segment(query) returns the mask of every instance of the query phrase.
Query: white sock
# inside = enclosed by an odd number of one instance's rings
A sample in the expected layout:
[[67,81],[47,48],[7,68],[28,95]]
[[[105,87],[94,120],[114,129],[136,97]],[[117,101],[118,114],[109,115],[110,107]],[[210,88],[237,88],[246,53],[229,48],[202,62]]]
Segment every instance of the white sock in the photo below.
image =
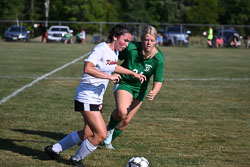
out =
[[65,137],[60,141],[54,145],[53,144],[52,150],[58,153],[59,153],[71,147],[80,143],[81,141],[80,136],[79,138],[78,134],[76,130],[75,132],[73,132]]
[[80,146],[75,154],[72,158],[73,159],[78,161],[83,159],[97,148],[97,146],[92,145],[89,141],[88,139],[85,139]]

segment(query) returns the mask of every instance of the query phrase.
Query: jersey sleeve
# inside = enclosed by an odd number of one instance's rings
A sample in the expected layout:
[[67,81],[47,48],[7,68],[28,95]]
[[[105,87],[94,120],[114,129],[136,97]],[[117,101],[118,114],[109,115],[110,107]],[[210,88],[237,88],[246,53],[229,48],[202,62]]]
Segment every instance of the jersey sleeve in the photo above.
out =
[[158,56],[157,55],[158,62],[155,72],[154,77],[154,81],[157,82],[163,82],[164,67],[164,57],[161,52],[160,52]]
[[94,48],[91,52],[88,58],[85,59],[85,62],[90,62],[94,64],[95,66],[101,61],[102,55],[101,57],[102,53],[102,52],[100,48]]

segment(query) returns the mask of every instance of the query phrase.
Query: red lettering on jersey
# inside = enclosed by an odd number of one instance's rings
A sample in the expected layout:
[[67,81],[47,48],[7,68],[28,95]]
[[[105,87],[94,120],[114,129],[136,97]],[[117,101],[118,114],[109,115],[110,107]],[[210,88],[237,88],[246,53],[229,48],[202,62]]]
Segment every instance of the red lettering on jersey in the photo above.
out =
[[116,61],[106,60],[106,65],[111,65],[118,64],[118,62]]

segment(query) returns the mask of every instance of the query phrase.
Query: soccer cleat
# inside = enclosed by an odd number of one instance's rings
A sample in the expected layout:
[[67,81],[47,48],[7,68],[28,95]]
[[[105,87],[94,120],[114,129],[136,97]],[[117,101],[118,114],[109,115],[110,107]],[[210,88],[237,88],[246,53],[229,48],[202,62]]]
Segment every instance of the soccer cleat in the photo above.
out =
[[44,150],[47,154],[52,160],[58,160],[60,158],[60,154],[53,151],[52,149],[53,145],[48,145],[50,146],[46,146],[44,149]]
[[104,141],[105,146],[106,145],[111,144],[113,132],[114,132],[114,129],[111,129],[107,131],[107,136],[105,140]]
[[112,145],[112,143],[108,144],[103,143],[103,146],[107,148],[108,149],[115,150],[115,149]]
[[85,167],[83,163],[82,164],[82,160],[80,160],[78,161],[73,159],[73,157],[70,158],[70,163],[75,167]]

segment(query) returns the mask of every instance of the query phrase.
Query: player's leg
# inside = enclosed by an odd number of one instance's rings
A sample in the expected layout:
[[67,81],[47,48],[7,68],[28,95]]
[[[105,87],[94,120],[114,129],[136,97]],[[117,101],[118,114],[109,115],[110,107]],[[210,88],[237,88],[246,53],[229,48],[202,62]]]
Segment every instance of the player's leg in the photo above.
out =
[[78,134],[82,141],[83,141],[87,138],[94,135],[93,134],[93,133],[88,125],[85,124],[84,128],[83,129],[83,130],[78,131]]
[[70,160],[73,165],[80,163],[81,163],[81,160],[94,151],[97,147],[105,138],[107,134],[105,123],[102,116],[100,111],[86,111],[82,112],[84,119],[86,123],[92,131],[93,135],[85,139],[80,146],[74,156],[72,156]]
[[125,119],[121,121],[119,125],[115,128],[112,138],[112,143],[114,139],[121,135],[125,128],[127,127],[131,120],[134,116],[139,110],[143,102],[139,100],[136,100],[134,99],[131,106],[131,110]]
[[131,109],[126,118],[120,122],[116,129],[122,130],[123,131],[128,125],[131,120],[134,116],[139,110],[143,102],[139,100],[134,99],[131,105]]
[[112,115],[115,120],[120,120],[120,121],[126,118],[128,113],[131,109],[131,105],[133,100],[133,95],[129,92],[126,90],[117,90],[114,95],[115,95],[116,104],[116,108],[113,112]]
[[111,143],[113,133],[114,129],[122,120],[126,118],[128,113],[130,110],[131,105],[133,98],[132,94],[129,92],[125,90],[117,90],[115,93],[116,105],[116,109],[112,112],[109,123],[108,122],[107,129],[107,137],[104,141],[104,145],[105,143],[107,145]]
[[45,147],[45,152],[49,155],[51,159],[59,159],[60,155],[60,152],[64,151],[74,146],[79,144],[80,142],[85,140],[85,139],[93,134],[91,130],[87,124],[84,124],[84,126],[83,130],[77,131],[75,131],[71,133],[66,136],[61,140],[57,143],[53,145],[48,145],[50,146]]
[[[107,138],[105,140],[103,145],[107,148],[110,149],[115,149],[112,144],[113,140],[122,134],[124,129],[126,128],[131,120],[134,116],[139,110],[143,102],[139,100],[135,100],[135,98],[132,102],[130,109],[131,107],[131,109],[126,118],[121,121],[118,126],[114,129],[113,128],[112,134],[109,135],[111,136],[107,136]],[[108,142],[110,141],[107,142],[107,139],[111,140],[109,144]]]
[[107,133],[106,128],[106,126],[101,113],[100,111],[86,111],[81,113],[84,115],[84,119],[86,123],[89,127],[93,135],[91,135],[88,139],[92,144],[97,146],[98,145],[105,139]]
[[211,40],[207,40],[207,43],[210,49],[212,47],[212,43]]
[[[50,146],[45,147],[45,152],[49,155],[51,159],[59,159],[60,155],[60,151],[61,152],[70,148],[73,146],[77,145],[81,142],[83,141],[88,137],[93,135],[92,131],[91,130],[87,124],[84,124],[83,130],[79,131],[77,131],[73,132],[65,137],[57,143],[53,145],[48,145]],[[84,104],[77,101],[75,101],[75,111],[84,111],[84,107],[83,106]],[[86,122],[85,119],[84,122]],[[84,120],[84,115],[83,118]]]
[[78,134],[77,131],[75,131],[71,133],[66,136],[61,140],[57,143],[53,145],[46,146],[44,150],[48,154],[51,159],[57,159],[55,160],[59,159],[60,155],[60,151],[61,152],[70,148],[73,146],[74,146],[80,143],[81,141],[81,139]]

